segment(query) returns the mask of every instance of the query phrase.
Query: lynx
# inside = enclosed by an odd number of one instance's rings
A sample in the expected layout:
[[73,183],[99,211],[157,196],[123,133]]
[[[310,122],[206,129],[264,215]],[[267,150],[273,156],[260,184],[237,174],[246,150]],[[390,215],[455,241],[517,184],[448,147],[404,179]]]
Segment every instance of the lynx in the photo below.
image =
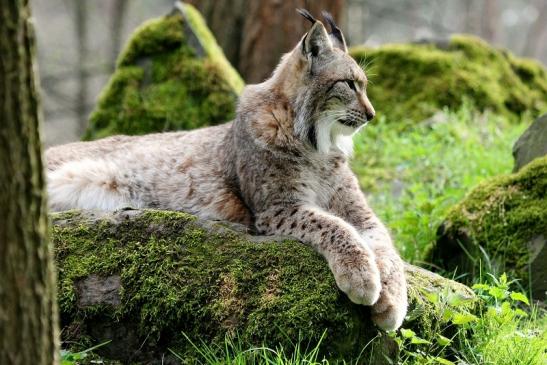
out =
[[260,234],[275,235],[289,235],[311,246],[325,257],[339,288],[355,303],[371,306],[372,319],[381,329],[392,330],[401,326],[407,310],[407,291],[402,261],[393,245],[387,230],[368,205],[348,164],[352,149],[352,136],[374,117],[375,112],[366,94],[367,79],[364,72],[348,54],[344,37],[328,12],[323,14],[330,31],[307,11],[299,10],[313,25],[293,50],[284,55],[270,78],[262,83],[246,86],[240,98],[235,120],[227,124],[190,131],[152,134],[143,136],[116,136],[92,142],[79,142],[51,148],[46,153],[49,203],[52,210],[81,209],[113,210],[128,207],[187,211],[205,219],[224,220],[245,224]]

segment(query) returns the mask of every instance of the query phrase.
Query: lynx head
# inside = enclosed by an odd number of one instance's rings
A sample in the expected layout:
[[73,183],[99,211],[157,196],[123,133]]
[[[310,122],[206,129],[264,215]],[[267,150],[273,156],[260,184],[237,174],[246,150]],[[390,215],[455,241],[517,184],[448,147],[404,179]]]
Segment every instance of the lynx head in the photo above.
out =
[[321,21],[315,19],[307,10],[297,11],[312,23],[311,29],[304,35],[299,43],[292,51],[285,55],[272,76],[266,83],[274,83],[290,101],[294,110],[293,133],[299,139],[320,152],[327,153],[334,147],[347,154],[352,152],[352,135],[376,115],[374,109],[366,94],[367,79],[363,70],[348,53],[344,36],[329,13],[323,11],[323,16],[331,29],[329,33]]

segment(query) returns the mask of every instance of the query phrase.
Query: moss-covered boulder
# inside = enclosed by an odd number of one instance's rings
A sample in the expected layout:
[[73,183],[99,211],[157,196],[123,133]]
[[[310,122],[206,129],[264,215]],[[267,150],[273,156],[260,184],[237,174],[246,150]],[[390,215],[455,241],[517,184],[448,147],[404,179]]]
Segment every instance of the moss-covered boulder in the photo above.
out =
[[[190,215],[177,212],[142,210],[125,210],[112,213],[74,212],[52,214],[52,234],[59,273],[59,304],[63,328],[63,340],[89,346],[108,340],[113,341],[98,350],[103,357],[128,362],[160,363],[164,354],[166,363],[175,362],[167,349],[173,349],[190,363],[197,353],[185,336],[199,344],[201,340],[210,346],[223,345],[226,335],[237,335],[243,344],[254,345],[283,346],[286,351],[300,340],[314,345],[325,332],[320,351],[330,358],[356,359],[361,352],[362,363],[379,364],[386,363],[385,355],[392,359],[397,356],[398,349],[393,340],[372,326],[367,307],[354,305],[338,289],[325,261],[309,247],[289,239],[251,236],[241,228],[225,223],[201,221]],[[430,338],[439,326],[441,315],[440,304],[427,298],[442,293],[473,301],[473,294],[467,287],[422,269],[408,265],[407,270],[411,308],[404,326],[414,329],[421,337]]]
[[148,21],[135,31],[118,60],[117,67],[108,84],[102,92],[97,106],[90,116],[89,126],[84,139],[94,139],[114,134],[142,134],[161,131],[187,129],[216,124],[233,119],[238,94],[242,89],[244,84],[237,72],[228,62],[198,11],[190,5],[177,2],[174,11],[168,16]]
[[519,138],[515,143],[513,147],[513,154],[515,161],[514,171],[518,171],[524,166],[536,158],[547,155],[547,114],[544,115],[536,119]]
[[486,271],[508,272],[510,276],[520,279],[521,284],[526,288],[530,287],[534,298],[544,299],[547,288],[547,252],[546,248],[547,230],[547,156],[535,160],[516,173],[494,178],[483,183],[477,187],[449,212],[446,219],[439,229],[437,243],[430,255],[430,260],[445,269],[457,269],[459,273],[472,273],[471,277],[477,277],[481,268]]
[[453,108],[458,107],[465,101],[469,101],[481,110],[487,110],[507,116],[514,119],[528,110],[535,116],[547,111],[547,72],[540,63],[532,60],[517,58],[506,51],[494,48],[478,38],[458,35],[452,37],[449,41],[412,44],[389,44],[377,48],[355,47],[350,50],[351,55],[361,64],[371,66],[366,68],[370,73],[372,82],[368,89],[369,96],[379,115],[383,114],[387,116],[389,121],[399,121],[407,119],[414,121],[426,119],[445,106]]

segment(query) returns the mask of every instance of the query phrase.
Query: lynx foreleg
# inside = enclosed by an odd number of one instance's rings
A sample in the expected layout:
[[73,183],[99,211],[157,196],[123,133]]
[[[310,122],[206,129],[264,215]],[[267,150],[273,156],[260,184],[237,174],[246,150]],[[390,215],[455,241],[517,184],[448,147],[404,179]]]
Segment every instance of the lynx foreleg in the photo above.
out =
[[333,199],[332,208],[335,213],[343,218],[357,229],[367,247],[373,250],[381,277],[382,287],[379,300],[372,306],[373,320],[379,327],[385,330],[392,330],[400,327],[406,315],[408,304],[406,279],[404,273],[404,264],[394,246],[387,229],[368,206],[355,178],[351,176],[345,183],[343,188],[338,189],[335,199]]
[[272,234],[290,235],[312,246],[325,257],[334,276],[338,286],[354,303],[367,305],[371,305],[377,301],[381,290],[380,277],[372,250],[364,243],[363,239],[357,230],[345,221],[316,207],[310,206],[296,206],[290,207],[278,206],[257,215],[256,224],[257,228],[265,233]]

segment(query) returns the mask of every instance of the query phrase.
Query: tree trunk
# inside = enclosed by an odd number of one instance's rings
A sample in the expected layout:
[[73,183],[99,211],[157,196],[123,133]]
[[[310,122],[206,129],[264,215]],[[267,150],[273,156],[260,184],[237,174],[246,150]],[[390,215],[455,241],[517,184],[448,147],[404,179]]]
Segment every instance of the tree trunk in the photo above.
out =
[[200,10],[229,60],[238,70],[247,83],[261,82],[269,76],[279,61],[282,54],[292,49],[309,28],[310,24],[295,12],[295,8],[305,8],[319,18],[321,10],[330,11],[339,22],[346,0],[294,0],[290,1],[270,0],[239,0],[228,2],[221,2],[213,0],[189,0],[188,2],[194,5]]
[[483,4],[483,17],[482,15],[483,22],[482,33],[482,37],[490,43],[494,45],[498,38],[499,24],[499,7],[498,0],[485,0]]
[[76,36],[78,56],[77,63],[77,78],[78,78],[75,114],[77,122],[77,133],[78,137],[81,137],[87,128],[87,122],[88,84],[88,75],[86,69],[88,63],[87,30],[87,17],[88,9],[86,1],[74,1],[75,10],[75,18]]
[[479,34],[478,27],[481,22],[476,20],[480,18],[477,13],[477,3],[472,0],[464,0],[463,3],[463,33],[474,34]]
[[34,364],[54,364],[58,362],[58,317],[56,299],[54,269],[47,233],[47,219],[39,131],[38,99],[33,70],[34,60],[34,37],[30,17],[28,0],[2,0],[0,8],[0,364],[21,365]]
[[109,57],[110,55],[110,61],[112,72],[114,71],[116,65],[116,61],[121,48],[122,36],[123,27],[127,8],[128,2],[127,0],[116,0],[112,2],[112,14],[110,28],[110,36],[111,40]]
[[544,33],[547,29],[547,2],[541,1],[536,3],[536,7],[538,10],[538,16],[534,22],[531,26],[525,41],[525,45],[522,53],[528,57],[539,57],[540,53],[541,45]]

